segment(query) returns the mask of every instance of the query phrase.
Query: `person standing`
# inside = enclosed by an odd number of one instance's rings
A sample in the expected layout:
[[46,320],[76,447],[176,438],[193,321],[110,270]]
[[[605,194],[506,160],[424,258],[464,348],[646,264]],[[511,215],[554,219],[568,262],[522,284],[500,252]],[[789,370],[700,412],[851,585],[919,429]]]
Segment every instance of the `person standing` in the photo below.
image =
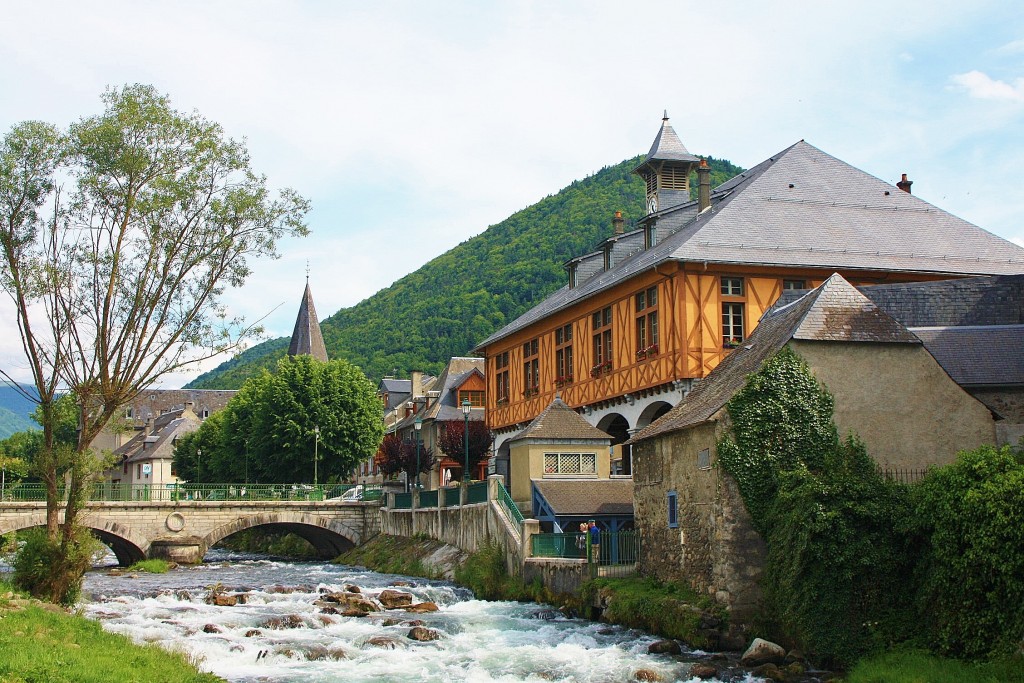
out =
[[600,530],[597,526],[595,520],[590,520],[588,533],[589,539],[589,545],[591,549],[590,554],[590,561],[595,562],[599,561],[600,537]]

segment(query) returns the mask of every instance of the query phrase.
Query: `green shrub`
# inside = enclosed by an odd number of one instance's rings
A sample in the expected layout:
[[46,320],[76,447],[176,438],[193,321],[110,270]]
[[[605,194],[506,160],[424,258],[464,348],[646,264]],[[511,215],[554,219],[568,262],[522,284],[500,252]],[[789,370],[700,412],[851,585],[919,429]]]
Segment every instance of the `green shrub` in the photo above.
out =
[[157,574],[167,573],[170,569],[170,565],[167,561],[160,559],[148,559],[133,564],[127,568],[127,571],[152,573]]
[[24,535],[25,542],[15,557],[13,563],[13,581],[16,586],[36,597],[57,604],[71,605],[78,599],[84,574],[91,566],[93,553],[100,547],[87,528],[77,527],[63,548],[60,539],[51,540],[43,528],[30,529]]
[[1024,455],[1009,448],[984,447],[960,453],[955,463],[932,471],[914,488],[915,530],[923,539],[920,609],[938,651],[953,656],[970,658],[1009,653],[1019,646],[1024,635],[1024,521]]
[[680,639],[695,647],[708,647],[714,645],[701,633],[700,626],[703,614],[710,611],[721,621],[725,621],[727,616],[724,610],[716,606],[708,596],[698,594],[688,587],[677,583],[663,583],[651,577],[632,577],[628,578],[598,578],[584,583],[581,592],[581,603],[592,605],[599,594],[607,606],[602,616],[602,620],[632,628],[640,629],[666,637]]
[[920,650],[904,650],[900,649],[866,658],[858,662],[844,679],[849,683],[1024,683],[1024,660],[1020,656],[1001,658],[990,661],[973,663],[941,658]]
[[861,444],[851,438],[836,453],[828,470],[815,475],[805,468],[782,473],[777,497],[772,506],[764,587],[767,612],[777,620],[784,634],[812,652],[825,664],[846,666],[865,654],[904,640],[912,625],[911,557],[905,552],[906,537],[896,529],[910,511],[906,488],[882,479]]

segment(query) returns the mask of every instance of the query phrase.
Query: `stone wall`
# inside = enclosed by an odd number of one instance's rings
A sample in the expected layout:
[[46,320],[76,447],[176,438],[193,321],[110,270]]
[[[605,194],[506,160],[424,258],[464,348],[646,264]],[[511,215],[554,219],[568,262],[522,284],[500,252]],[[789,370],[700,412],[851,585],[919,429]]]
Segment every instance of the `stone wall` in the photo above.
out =
[[[734,480],[715,466],[715,444],[724,426],[717,421],[636,444],[633,451],[634,483],[634,505],[637,527],[643,536],[639,571],[664,581],[682,582],[700,593],[711,595],[732,613],[734,620],[743,621],[753,617],[761,598],[759,583],[765,555],[764,543],[753,527]],[[676,492],[678,527],[670,527],[668,517],[668,493]],[[703,449],[708,449],[708,466],[701,467],[698,458]]]

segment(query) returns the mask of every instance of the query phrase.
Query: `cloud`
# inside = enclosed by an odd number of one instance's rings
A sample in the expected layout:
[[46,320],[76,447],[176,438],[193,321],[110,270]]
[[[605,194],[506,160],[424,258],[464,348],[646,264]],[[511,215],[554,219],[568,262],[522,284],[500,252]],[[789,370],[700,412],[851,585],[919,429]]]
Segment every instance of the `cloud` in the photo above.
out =
[[951,81],[956,85],[966,90],[971,97],[978,99],[997,100],[1017,102],[1024,101],[1024,78],[1016,78],[1013,84],[1000,80],[994,80],[986,74],[976,70],[952,76]]

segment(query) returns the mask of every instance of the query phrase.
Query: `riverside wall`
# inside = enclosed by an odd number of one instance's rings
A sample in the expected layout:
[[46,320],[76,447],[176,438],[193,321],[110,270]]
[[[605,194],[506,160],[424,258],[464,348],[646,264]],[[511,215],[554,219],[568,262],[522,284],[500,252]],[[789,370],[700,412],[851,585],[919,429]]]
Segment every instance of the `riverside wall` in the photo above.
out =
[[[557,594],[576,595],[587,577],[587,563],[583,560],[530,557],[531,536],[539,532],[539,521],[532,519],[524,520],[522,526],[509,518],[500,502],[498,487],[502,485],[502,475],[492,475],[488,480],[487,501],[451,507],[418,508],[418,494],[413,494],[413,509],[395,509],[393,494],[389,495],[386,506],[381,509],[381,533],[409,538],[425,537],[456,547],[467,552],[476,552],[489,545],[497,545],[502,548],[506,561],[506,568],[511,575],[520,576],[526,584],[538,579],[548,590]],[[462,488],[462,501],[466,501],[466,488]]]

